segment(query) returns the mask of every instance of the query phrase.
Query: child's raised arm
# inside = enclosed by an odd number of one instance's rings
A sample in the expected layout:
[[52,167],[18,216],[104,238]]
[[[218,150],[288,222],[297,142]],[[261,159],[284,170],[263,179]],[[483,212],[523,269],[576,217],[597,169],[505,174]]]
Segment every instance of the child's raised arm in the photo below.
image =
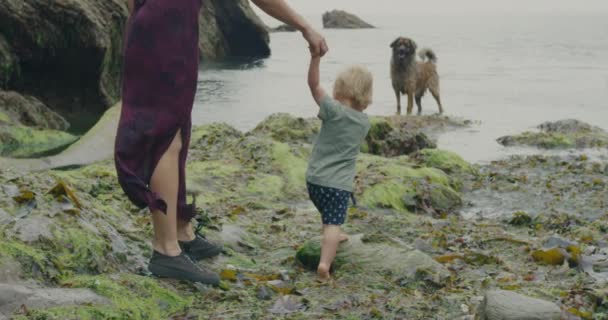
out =
[[308,84],[312,95],[314,99],[318,106],[319,106],[322,100],[326,95],[325,91],[321,88],[320,83],[320,64],[321,56],[312,54],[310,64],[308,75]]

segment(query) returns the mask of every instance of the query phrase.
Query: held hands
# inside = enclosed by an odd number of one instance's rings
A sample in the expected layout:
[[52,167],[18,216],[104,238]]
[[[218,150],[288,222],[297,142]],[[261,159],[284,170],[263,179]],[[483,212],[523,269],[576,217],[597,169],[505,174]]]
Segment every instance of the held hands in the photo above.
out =
[[309,44],[309,49],[312,57],[321,57],[325,55],[329,49],[326,42],[325,38],[315,30],[310,27],[303,32],[303,36]]

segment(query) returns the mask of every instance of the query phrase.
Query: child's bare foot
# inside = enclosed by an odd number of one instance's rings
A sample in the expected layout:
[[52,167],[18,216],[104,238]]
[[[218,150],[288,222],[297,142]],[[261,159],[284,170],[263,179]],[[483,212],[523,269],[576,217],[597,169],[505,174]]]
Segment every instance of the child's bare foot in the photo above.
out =
[[340,233],[339,238],[338,238],[340,243],[345,242],[349,240],[349,236],[348,235],[344,233]]
[[327,265],[323,263],[320,263],[317,269],[317,273],[320,280],[326,281],[330,279],[330,266]]

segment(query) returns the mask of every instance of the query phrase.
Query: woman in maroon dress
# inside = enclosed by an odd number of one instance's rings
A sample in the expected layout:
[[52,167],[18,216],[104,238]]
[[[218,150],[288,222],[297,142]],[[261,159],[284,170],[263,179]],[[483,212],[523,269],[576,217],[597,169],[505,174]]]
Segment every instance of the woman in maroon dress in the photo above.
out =
[[[154,227],[153,254],[149,264],[150,271],[157,276],[173,278],[217,285],[219,281],[217,274],[200,268],[193,261],[219,254],[221,247],[210,242],[193,232],[191,221],[195,214],[195,206],[186,204],[185,165],[189,145],[191,125],[191,114],[197,83],[199,55],[198,46],[198,22],[201,0],[127,0],[131,14],[126,33],[122,96],[123,104],[115,145],[115,161],[120,184],[131,201],[139,207],[150,209]],[[324,38],[299,16],[282,0],[252,0],[256,5],[269,14],[301,31],[311,50],[322,55],[328,50]]]

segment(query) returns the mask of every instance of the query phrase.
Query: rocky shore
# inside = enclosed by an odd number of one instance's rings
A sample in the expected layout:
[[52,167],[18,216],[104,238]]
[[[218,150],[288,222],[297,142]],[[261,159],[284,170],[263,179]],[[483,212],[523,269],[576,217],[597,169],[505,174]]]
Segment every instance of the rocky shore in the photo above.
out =
[[434,137],[453,128],[467,126],[467,122],[437,116],[376,118],[359,160],[356,187],[357,207],[351,209],[345,229],[353,237],[340,248],[332,284],[319,284],[310,269],[318,258],[319,215],[307,199],[304,181],[306,161],[319,126],[318,121],[279,114],[269,117],[250,132],[241,132],[225,124],[207,125],[194,129],[188,173],[190,192],[196,196],[207,235],[226,244],[226,253],[214,260],[201,263],[222,274],[223,284],[220,290],[150,277],[144,269],[150,253],[151,228],[147,215],[131,205],[119,189],[111,159],[82,167],[26,173],[0,168],[0,318],[13,316],[18,319],[247,319],[275,317],[290,319],[330,318],[349,319],[513,319],[504,315],[517,308],[531,319],[606,319],[608,312],[605,285],[608,278],[608,242],[606,232],[608,193],[607,162],[579,156],[551,157],[547,156],[517,157],[481,166],[468,164],[456,154],[434,148]]
[[[97,1],[93,0],[42,1],[34,0],[7,0],[0,2],[0,140],[4,146],[0,150],[0,156],[25,157],[37,156],[65,147],[75,141],[76,137],[60,132],[68,129],[73,134],[80,134],[92,127],[106,110],[119,101],[120,95],[123,41],[128,15],[126,0]],[[203,60],[219,60],[231,57],[266,57],[270,55],[269,34],[266,27],[253,11],[247,0],[229,1],[204,1],[201,12],[199,49]],[[23,145],[25,150],[15,150],[17,145]]]
[[[501,145],[537,148],[537,155],[512,157],[481,165],[467,163],[457,154],[437,148],[437,136],[473,124],[443,116],[405,117],[374,117],[358,163],[355,193],[359,205],[350,209],[345,229],[352,237],[340,247],[331,283],[318,283],[313,271],[319,257],[319,216],[306,195],[304,176],[307,160],[320,125],[319,120],[273,114],[248,133],[220,123],[194,128],[188,167],[189,197],[196,197],[206,236],[226,245],[225,254],[201,264],[220,273],[223,285],[219,289],[151,277],[146,270],[152,232],[148,214],[129,203],[118,185],[111,155],[118,114],[122,39],[128,14],[123,0],[5,0],[0,2],[0,319],[441,319],[482,320],[515,319],[608,320],[608,163],[606,130],[572,119],[541,124],[537,130],[496,139]],[[267,27],[256,17],[246,0],[230,1],[203,1],[200,47],[203,60],[270,55]],[[324,17],[325,28],[372,27],[344,12],[334,11]],[[545,149],[565,151],[547,155]]]

